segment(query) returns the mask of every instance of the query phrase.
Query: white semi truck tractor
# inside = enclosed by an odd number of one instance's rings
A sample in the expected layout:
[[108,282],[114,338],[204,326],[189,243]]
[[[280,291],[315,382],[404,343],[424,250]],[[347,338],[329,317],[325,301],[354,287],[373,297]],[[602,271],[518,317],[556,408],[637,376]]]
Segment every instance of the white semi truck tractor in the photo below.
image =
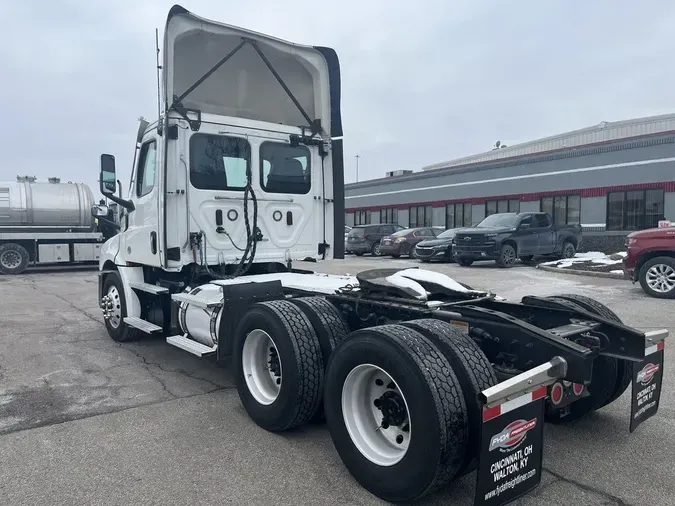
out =
[[[614,401],[632,386],[631,432],[658,410],[665,330],[640,331],[622,323],[612,311],[595,300],[572,293],[508,301],[487,290],[475,289],[442,274],[422,269],[379,268],[348,276],[328,275],[297,268],[297,261],[339,261],[343,258],[344,194],[339,60],[335,51],[326,47],[300,45],[199,17],[176,5],[169,12],[164,32],[160,114],[155,122],[140,121],[129,196],[115,196],[116,169],[114,155],[101,155],[100,181],[103,194],[124,209],[120,232],[100,248],[99,300],[107,332],[117,343],[155,334],[188,353],[232,366],[240,399],[251,419],[266,430],[281,432],[324,417],[337,452],[356,481],[383,500],[409,503],[448,485],[455,478],[476,470],[476,504],[504,504],[536,487],[541,479],[543,424],[576,420]],[[98,206],[93,214],[107,215],[106,206]]]
[[64,182],[55,177],[42,182],[31,176],[17,176],[16,181],[0,181],[0,273],[5,275],[20,274],[29,266],[96,264],[99,260],[100,249],[105,240],[117,232],[116,214],[113,206],[109,206],[106,215],[97,219],[92,216],[92,207],[95,203],[93,193],[89,186],[82,183]]

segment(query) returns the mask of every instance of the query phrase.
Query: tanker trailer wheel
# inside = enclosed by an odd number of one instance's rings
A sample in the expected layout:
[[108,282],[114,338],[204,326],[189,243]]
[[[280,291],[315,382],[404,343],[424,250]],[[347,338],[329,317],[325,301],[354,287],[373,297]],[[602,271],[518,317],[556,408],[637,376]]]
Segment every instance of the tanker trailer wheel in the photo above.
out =
[[406,322],[402,324],[419,332],[429,339],[447,359],[457,377],[465,396],[468,419],[468,433],[467,440],[468,448],[462,469],[458,474],[465,474],[472,471],[476,468],[480,447],[480,429],[482,422],[482,406],[478,399],[479,393],[497,384],[498,380],[490,362],[483,352],[465,330],[438,319],[420,319]]
[[351,475],[368,491],[389,502],[412,502],[448,484],[462,467],[467,452],[467,409],[460,384],[447,359],[430,340],[415,330],[399,325],[384,325],[355,331],[335,349],[328,365],[324,397],[326,419],[334,446]]
[[[613,401],[625,391],[631,380],[632,368],[628,365],[620,365],[620,361],[614,358],[602,356],[598,356],[593,363],[591,384],[587,386],[588,396],[580,398],[564,408],[557,409],[552,406],[547,410],[546,421],[555,424],[571,422],[579,419],[594,411],[599,409]],[[549,297],[547,299],[564,301],[577,307],[606,318],[614,320],[618,318],[613,312],[598,302],[590,298],[572,294],[563,294]]]
[[270,431],[282,431],[305,424],[317,414],[322,398],[324,367],[319,340],[310,321],[296,305],[284,300],[255,303],[239,322],[233,337],[234,370],[236,386],[241,401],[252,420],[261,427]]
[[30,260],[29,252],[22,246],[15,243],[8,243],[0,246],[0,273],[7,275],[13,275],[21,274],[26,268]]
[[127,316],[127,309],[123,286],[120,276],[117,272],[112,272],[107,274],[103,285],[102,296],[100,303],[106,329],[110,337],[117,342],[127,342],[135,339],[139,336],[141,331],[127,325],[124,321],[124,317]]
[[[337,344],[346,338],[350,330],[343,316],[337,307],[324,298],[320,297],[301,297],[288,300],[298,306],[309,320],[318,338],[321,349],[322,360],[325,368],[331,355]],[[318,409],[316,414],[311,421],[314,422],[321,422],[325,420],[325,416],[322,402]]]

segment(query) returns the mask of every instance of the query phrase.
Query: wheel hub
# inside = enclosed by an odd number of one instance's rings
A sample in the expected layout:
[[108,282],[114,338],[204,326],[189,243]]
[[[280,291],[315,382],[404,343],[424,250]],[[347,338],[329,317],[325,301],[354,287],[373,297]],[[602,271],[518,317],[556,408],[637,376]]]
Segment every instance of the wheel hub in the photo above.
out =
[[12,269],[18,267],[21,263],[21,256],[15,251],[11,250],[9,251],[5,251],[0,257],[0,263],[4,267],[8,269]]
[[382,426],[386,425],[390,426],[393,425],[395,426],[402,425],[406,418],[407,412],[404,400],[398,392],[392,391],[391,390],[384,393],[379,399],[379,408],[383,416]]
[[654,265],[648,270],[646,278],[647,284],[655,291],[662,293],[666,293],[674,289],[675,289],[675,270],[669,266],[660,264],[661,265]]
[[259,403],[263,405],[270,405],[277,399],[282,385],[283,369],[277,348],[271,336],[265,331],[261,329],[254,329],[246,336],[242,350],[242,372],[251,396]]

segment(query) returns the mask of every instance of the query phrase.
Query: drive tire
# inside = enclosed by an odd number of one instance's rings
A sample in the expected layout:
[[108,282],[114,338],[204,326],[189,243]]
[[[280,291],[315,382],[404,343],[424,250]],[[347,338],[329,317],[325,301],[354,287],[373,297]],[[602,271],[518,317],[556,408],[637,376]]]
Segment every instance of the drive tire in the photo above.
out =
[[[585,296],[573,294],[562,294],[555,297],[566,300],[576,304],[586,310],[599,316],[618,323],[623,324],[619,316],[605,305],[594,299]],[[621,396],[632,382],[633,372],[633,363],[626,360],[613,359],[617,361],[617,381],[614,389],[610,397],[603,405],[603,407],[613,402]]]
[[639,282],[644,292],[650,296],[656,298],[667,299],[671,299],[675,298],[675,279],[673,279],[673,285],[671,289],[665,292],[659,292],[650,287],[647,278],[648,271],[656,266],[661,266],[661,269],[665,271],[669,279],[673,276],[675,276],[675,258],[662,256],[650,259],[640,269],[638,276]]
[[0,246],[0,273],[7,275],[18,275],[24,272],[28,265],[30,258],[28,251],[22,245],[14,243],[7,243]]
[[[604,406],[609,403],[620,382],[618,360],[610,357],[599,356],[593,361],[592,376],[596,381],[586,387],[589,396],[576,400],[567,407],[557,409],[551,406],[548,407],[545,417],[546,421],[553,424],[565,424],[575,421]],[[550,296],[546,299],[563,301],[580,309],[592,312],[577,301],[574,301],[567,297],[582,297],[569,294]],[[565,415],[563,410],[569,409],[569,413]],[[604,381],[597,382],[597,378],[602,378]]]
[[515,263],[517,257],[517,253],[515,248],[510,244],[505,244],[501,246],[498,257],[496,261],[497,265],[502,268],[511,268]]
[[467,450],[464,462],[458,474],[465,474],[474,470],[477,466],[480,449],[480,445],[482,418],[482,407],[478,397],[481,392],[497,384],[498,380],[491,364],[483,352],[465,330],[444,321],[436,319],[421,319],[406,322],[402,324],[419,332],[427,338],[438,348],[448,361],[456,375],[463,392],[467,409],[468,423]]
[[[385,501],[410,503],[448,484],[460,469],[465,457],[468,419],[464,395],[448,361],[429,339],[412,329],[399,325],[385,325],[356,331],[337,347],[330,360],[326,374],[325,405],[327,422],[335,449],[352,476],[367,490]],[[343,388],[351,372],[358,367],[377,366],[393,379],[404,398],[409,416],[409,445],[399,460],[389,465],[379,465],[366,456],[353,441],[344,418],[343,403]],[[356,392],[346,391],[345,396],[349,409],[348,418],[354,418],[358,410],[348,399],[362,399]],[[363,400],[363,411],[367,412],[370,400]]]
[[111,296],[114,311],[119,312],[120,318],[119,324],[116,328],[109,319],[104,319],[104,324],[109,335],[114,341],[122,343],[138,339],[141,335],[142,331],[124,323],[124,318],[128,316],[126,300],[122,281],[118,272],[112,272],[107,274],[103,285],[102,294]]
[[463,267],[468,267],[472,265],[474,260],[466,257],[456,257],[455,260],[457,264]]
[[[310,321],[298,306],[285,300],[255,303],[241,319],[234,332],[233,359],[235,382],[240,399],[251,419],[259,426],[269,431],[277,432],[286,430],[306,424],[314,417],[321,403],[323,385],[324,367],[320,343]],[[247,383],[244,371],[243,358],[244,347],[248,336],[252,336],[255,330],[262,330],[273,340],[281,365],[281,382],[277,396],[270,404],[264,404],[255,399]]]
[[[350,330],[343,316],[336,306],[325,299],[320,297],[302,297],[298,298],[289,299],[289,301],[299,307],[309,320],[318,338],[321,350],[322,359],[325,367],[337,344],[344,340],[350,332]],[[310,422],[321,422],[325,420],[325,415],[322,401],[316,413]]]

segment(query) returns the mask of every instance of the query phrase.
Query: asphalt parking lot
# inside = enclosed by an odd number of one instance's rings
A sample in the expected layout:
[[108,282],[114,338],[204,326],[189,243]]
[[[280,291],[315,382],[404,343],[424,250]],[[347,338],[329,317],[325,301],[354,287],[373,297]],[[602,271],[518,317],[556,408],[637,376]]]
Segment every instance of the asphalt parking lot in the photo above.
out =
[[[113,342],[104,330],[96,298],[96,271],[36,272],[0,279],[0,501],[5,505],[221,504],[300,504],[367,505],[383,503],[366,492],[347,473],[333,447],[326,426],[314,425],[284,435],[266,433],[251,422],[242,408],[226,368],[192,356],[154,337],[122,345]],[[675,497],[675,375],[671,367],[673,352],[667,341],[665,374],[659,414],[629,434],[629,393],[608,407],[571,426],[546,426],[543,483],[534,493],[514,503],[521,505],[672,505]],[[627,324],[643,329],[666,327],[675,332],[674,302],[652,299],[628,282],[544,272],[524,266],[501,270],[490,264],[461,268],[453,264],[425,265],[478,288],[489,288],[512,300],[527,294],[544,295],[572,292],[594,297],[618,313]],[[302,266],[325,272],[351,274],[373,267],[419,265],[412,261],[351,256],[348,260]],[[430,497],[424,504],[472,504],[475,474],[471,473],[448,490]]]

